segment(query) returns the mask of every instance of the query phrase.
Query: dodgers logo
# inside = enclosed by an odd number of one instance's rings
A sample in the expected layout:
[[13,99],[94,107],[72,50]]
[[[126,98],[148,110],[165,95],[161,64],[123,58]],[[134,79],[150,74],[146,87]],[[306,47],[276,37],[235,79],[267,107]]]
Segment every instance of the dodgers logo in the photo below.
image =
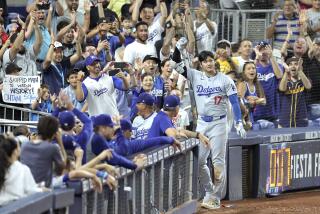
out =
[[136,138],[141,139],[143,139],[146,135],[147,137],[149,129],[141,128],[143,129],[136,130],[135,134]]
[[196,92],[198,96],[209,96],[213,94],[215,94],[223,91],[222,90],[220,87],[205,87],[201,85],[197,85],[196,88]]
[[264,74],[257,73],[257,79],[260,81],[268,81],[268,80],[273,78],[274,76],[275,78],[275,74],[274,73]]
[[156,30],[152,32],[148,35],[148,39],[149,43],[151,41],[153,41],[153,40],[158,34],[158,33]]
[[94,90],[93,96],[94,95],[95,96],[99,96],[103,94],[108,92],[108,88],[103,88],[99,90]]
[[163,94],[163,90],[154,88],[152,91],[152,95],[157,96],[162,96]]

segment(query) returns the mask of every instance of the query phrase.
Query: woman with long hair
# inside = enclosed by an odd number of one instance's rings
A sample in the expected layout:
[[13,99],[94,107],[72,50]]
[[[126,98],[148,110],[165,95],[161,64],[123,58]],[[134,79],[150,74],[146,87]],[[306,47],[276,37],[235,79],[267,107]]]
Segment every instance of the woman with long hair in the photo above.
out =
[[0,206],[6,204],[11,201],[30,195],[37,192],[41,192],[43,190],[37,186],[29,168],[18,160],[20,155],[20,148],[18,143],[13,138],[7,137],[0,135]]
[[[243,102],[247,107],[249,111],[249,115],[251,124],[254,122],[253,113],[256,105],[264,105],[266,104],[266,100],[264,92],[262,87],[259,82],[257,78],[256,66],[255,66],[254,62],[245,62],[243,68],[242,75],[241,79],[237,85],[238,95],[243,101]],[[247,122],[249,122],[248,119]]]

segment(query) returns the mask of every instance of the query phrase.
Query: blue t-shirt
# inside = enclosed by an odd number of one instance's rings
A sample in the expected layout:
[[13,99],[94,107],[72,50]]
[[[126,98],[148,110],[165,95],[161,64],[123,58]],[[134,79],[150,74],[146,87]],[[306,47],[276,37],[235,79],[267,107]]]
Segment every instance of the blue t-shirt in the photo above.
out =
[[260,64],[257,64],[257,77],[264,91],[266,99],[266,105],[258,105],[255,110],[254,115],[255,120],[264,119],[270,118],[271,117],[275,119],[278,118],[280,110],[280,101],[278,89],[279,81],[276,77],[273,70],[271,63],[269,65],[265,67]]
[[[244,96],[245,98],[245,102],[249,103],[247,99],[246,98],[246,97],[251,96],[257,97],[256,87],[254,85],[254,91],[250,91],[250,88],[246,82],[246,91]],[[250,108],[249,111],[251,123],[255,122],[254,121],[254,117],[253,113],[255,110],[255,108]]]
[[[48,53],[49,47],[51,40],[50,34],[47,28],[43,25],[39,25],[39,27],[42,37],[42,41],[39,54],[38,53],[37,59],[41,60],[45,60],[47,53]],[[25,41],[26,47],[26,48],[30,49],[33,48],[33,44],[35,43],[36,36],[35,38],[35,32],[33,31],[29,39]]]
[[154,119],[151,127],[149,130],[148,134],[148,138],[158,137],[162,136],[166,136],[166,135],[165,131],[169,128],[175,128],[173,123],[169,116],[164,112],[162,111],[160,111]]
[[[44,112],[48,113],[51,113],[53,110],[53,106],[50,99],[49,100],[43,101],[38,105],[37,109],[34,110]],[[38,121],[39,119],[39,115],[34,113],[30,113],[31,115],[31,121]]]
[[128,102],[128,91],[126,91],[115,89],[116,95],[116,99],[117,105],[120,115],[123,115],[124,119],[130,119],[130,110]]
[[154,87],[152,91],[152,95],[156,96],[155,97],[155,104],[160,110],[163,106],[163,103],[165,94],[166,92],[164,88],[165,80],[160,76],[156,76],[154,79]]
[[65,77],[68,69],[72,67],[71,66],[70,58],[64,58],[61,62],[61,63],[54,64],[50,64],[47,69],[46,68],[43,72],[43,83],[48,85],[50,90],[51,94],[55,94],[58,95],[61,89],[64,88],[67,83]]
[[[110,47],[110,52],[113,59],[114,59],[115,52],[117,48],[121,47],[122,44],[121,44],[118,36],[107,36],[106,39],[109,43]],[[100,40],[101,40],[99,36],[100,35],[96,35],[92,40],[93,44],[97,47]],[[101,51],[100,53],[104,52],[104,57],[103,62],[105,62],[105,53],[106,55],[105,51]]]

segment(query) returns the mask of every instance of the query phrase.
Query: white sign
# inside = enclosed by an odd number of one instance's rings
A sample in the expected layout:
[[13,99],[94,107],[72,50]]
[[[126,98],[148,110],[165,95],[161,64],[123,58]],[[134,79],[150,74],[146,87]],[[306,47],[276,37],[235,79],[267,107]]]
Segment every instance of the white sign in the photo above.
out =
[[38,96],[38,90],[40,86],[40,82],[41,80],[39,76],[21,76],[7,75],[4,77],[3,84],[3,88],[2,93],[3,101],[6,103],[10,103],[31,104]]

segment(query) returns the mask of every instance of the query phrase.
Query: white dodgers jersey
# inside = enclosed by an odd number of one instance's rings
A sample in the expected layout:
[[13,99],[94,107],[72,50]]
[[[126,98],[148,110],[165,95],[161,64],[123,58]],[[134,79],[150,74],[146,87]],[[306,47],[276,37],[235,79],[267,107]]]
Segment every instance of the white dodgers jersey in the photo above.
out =
[[238,93],[236,87],[232,79],[225,75],[219,72],[214,76],[210,77],[203,72],[193,69],[188,69],[188,78],[192,85],[198,114],[201,116],[212,116],[217,117],[222,116],[227,114],[228,104],[228,96]]
[[119,112],[117,108],[116,100],[114,94],[115,89],[114,86],[113,80],[111,76],[104,74],[98,79],[98,80],[87,77],[84,81],[83,83],[86,87],[88,91],[88,95],[87,95],[86,99],[88,103],[88,111],[90,116],[93,116],[101,114],[108,114],[112,116],[117,115],[119,115]]
[[154,113],[149,116],[149,117],[145,119],[141,116],[137,116],[134,120],[132,125],[133,129],[133,138],[138,139],[143,139],[147,138],[149,130],[151,127],[154,119],[157,114],[155,111]]

